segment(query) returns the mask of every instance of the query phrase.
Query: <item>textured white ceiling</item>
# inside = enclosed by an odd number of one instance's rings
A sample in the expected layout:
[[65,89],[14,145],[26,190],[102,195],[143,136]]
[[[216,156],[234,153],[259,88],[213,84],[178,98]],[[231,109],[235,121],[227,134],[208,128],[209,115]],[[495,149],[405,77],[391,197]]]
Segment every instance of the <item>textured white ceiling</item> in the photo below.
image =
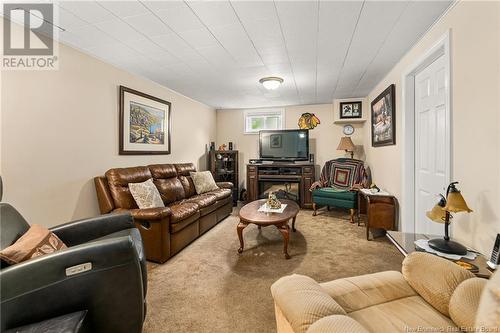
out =
[[[433,1],[101,1],[59,2],[59,24],[65,31],[60,32],[60,40],[117,66],[150,79],[192,98],[217,108],[237,108],[325,103],[331,103],[333,98],[365,97],[370,91],[448,7],[453,1]],[[271,75],[285,78],[282,87],[272,92],[266,91],[257,81],[262,77]]]

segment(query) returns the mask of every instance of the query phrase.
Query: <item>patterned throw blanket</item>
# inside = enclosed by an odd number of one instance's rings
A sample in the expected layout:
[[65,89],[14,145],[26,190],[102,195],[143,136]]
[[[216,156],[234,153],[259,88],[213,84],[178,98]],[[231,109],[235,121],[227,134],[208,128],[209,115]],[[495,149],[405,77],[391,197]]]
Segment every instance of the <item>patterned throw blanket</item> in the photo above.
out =
[[320,180],[313,183],[309,191],[311,191],[317,188],[326,187],[331,187],[338,190],[343,190],[347,191],[352,189],[361,188],[369,186],[369,171],[365,170],[364,162],[360,160],[345,158],[340,158],[332,160],[326,162],[321,172]]

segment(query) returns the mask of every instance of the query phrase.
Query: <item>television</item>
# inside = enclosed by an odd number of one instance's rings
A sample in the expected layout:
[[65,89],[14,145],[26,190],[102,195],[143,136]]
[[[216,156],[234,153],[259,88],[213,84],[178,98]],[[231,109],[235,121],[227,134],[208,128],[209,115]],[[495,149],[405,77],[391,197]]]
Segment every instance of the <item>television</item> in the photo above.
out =
[[264,160],[279,161],[305,161],[309,159],[309,130],[266,130],[259,132],[259,143],[260,159]]

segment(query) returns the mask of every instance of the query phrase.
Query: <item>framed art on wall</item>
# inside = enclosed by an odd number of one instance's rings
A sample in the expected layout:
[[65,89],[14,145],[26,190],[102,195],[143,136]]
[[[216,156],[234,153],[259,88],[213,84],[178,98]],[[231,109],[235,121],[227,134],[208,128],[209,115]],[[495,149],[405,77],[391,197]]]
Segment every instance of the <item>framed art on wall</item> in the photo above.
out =
[[372,146],[374,147],[390,145],[396,145],[395,120],[395,114],[396,110],[395,103],[395,86],[393,83],[371,102],[371,126]]
[[171,154],[171,144],[170,140],[171,132],[171,103],[153,96],[123,86],[119,86],[120,102],[119,109],[119,155]]
[[354,102],[340,102],[340,119],[351,119],[362,118],[362,102],[358,101]]

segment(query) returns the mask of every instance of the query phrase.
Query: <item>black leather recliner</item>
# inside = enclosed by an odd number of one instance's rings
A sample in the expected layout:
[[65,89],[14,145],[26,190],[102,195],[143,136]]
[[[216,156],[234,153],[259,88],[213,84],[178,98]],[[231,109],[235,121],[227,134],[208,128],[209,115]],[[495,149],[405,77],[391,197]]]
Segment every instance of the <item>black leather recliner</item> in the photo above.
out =
[[[63,224],[51,229],[69,248],[10,266],[3,262],[0,272],[0,289],[1,310],[0,331],[34,323],[74,312],[88,310],[80,332],[141,332],[145,313],[145,298],[147,286],[147,273],[141,236],[134,224],[132,216],[126,214],[112,214]],[[12,244],[25,232],[29,229],[29,225],[14,207],[6,203],[0,203],[0,248],[4,249]],[[91,263],[91,269],[68,276],[66,269],[86,263]]]

